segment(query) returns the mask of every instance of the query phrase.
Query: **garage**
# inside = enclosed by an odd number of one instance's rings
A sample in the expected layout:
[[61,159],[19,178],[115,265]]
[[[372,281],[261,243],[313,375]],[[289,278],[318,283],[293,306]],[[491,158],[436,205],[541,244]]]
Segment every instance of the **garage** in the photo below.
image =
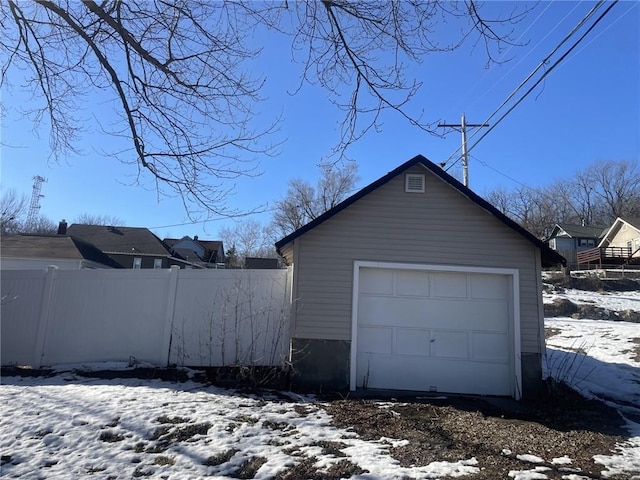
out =
[[519,319],[517,313],[517,271],[505,269],[451,266],[438,266],[369,262],[355,262],[351,362],[351,388],[390,389],[470,394],[502,395],[519,397],[518,359]]

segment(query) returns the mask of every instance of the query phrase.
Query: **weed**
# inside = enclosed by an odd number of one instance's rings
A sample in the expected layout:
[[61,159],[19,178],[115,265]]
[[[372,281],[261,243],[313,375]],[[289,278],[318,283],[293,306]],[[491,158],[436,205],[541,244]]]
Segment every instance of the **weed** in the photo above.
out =
[[175,464],[175,460],[174,457],[164,456],[159,456],[155,458],[154,463],[154,464],[162,466],[171,466]]
[[239,451],[237,450],[231,449],[209,457],[203,462],[203,465],[208,466],[217,466],[230,461],[233,456]]
[[190,419],[176,416],[177,417],[169,417],[164,415],[157,418],[157,422],[163,424],[174,424],[187,423],[191,420]]
[[125,438],[124,435],[119,434],[109,431],[103,431],[100,435],[99,440],[109,443],[113,443],[122,441]]

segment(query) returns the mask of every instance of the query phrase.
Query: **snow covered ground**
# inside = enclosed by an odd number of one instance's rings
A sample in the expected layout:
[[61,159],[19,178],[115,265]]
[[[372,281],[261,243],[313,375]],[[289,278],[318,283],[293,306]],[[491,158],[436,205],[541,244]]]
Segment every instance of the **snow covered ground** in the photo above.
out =
[[[626,472],[635,472],[633,478],[640,478],[640,324],[635,323],[556,317],[546,319],[547,339],[546,367],[548,375],[567,383],[588,398],[597,398],[618,409],[627,421],[627,426],[632,436],[629,441],[619,447],[619,452],[612,456],[599,455],[595,461],[606,466],[605,476]],[[577,304],[588,303],[611,311],[640,310],[640,292],[603,293],[568,290],[564,293],[545,295],[544,302],[549,303],[558,298],[565,298]]]
[[[481,468],[475,458],[461,458],[455,462],[436,462],[427,466],[403,468],[389,455],[389,448],[407,442],[401,438],[364,441],[353,432],[331,426],[331,418],[314,398],[282,393],[260,398],[193,382],[177,383],[131,379],[105,380],[81,377],[72,372],[61,372],[49,378],[4,377],[0,389],[0,453],[2,457],[1,477],[71,479],[81,478],[120,479],[136,477],[167,479],[227,478],[239,469],[249,472],[245,478],[271,478],[297,463],[308,461],[314,463],[314,471],[327,471],[340,462],[353,464],[353,479],[473,477]],[[640,478],[640,324],[555,318],[547,319],[548,337],[547,369],[550,374],[571,384],[586,396],[597,397],[618,408],[627,419],[632,437],[613,454],[597,456],[605,477],[620,473],[629,478]],[[573,301],[595,301],[598,306],[615,310],[640,308],[640,292],[602,295],[572,291],[562,295]],[[531,469],[509,472],[509,479],[546,479],[547,467],[537,466],[534,457]],[[567,474],[566,480],[587,479],[577,474]]]

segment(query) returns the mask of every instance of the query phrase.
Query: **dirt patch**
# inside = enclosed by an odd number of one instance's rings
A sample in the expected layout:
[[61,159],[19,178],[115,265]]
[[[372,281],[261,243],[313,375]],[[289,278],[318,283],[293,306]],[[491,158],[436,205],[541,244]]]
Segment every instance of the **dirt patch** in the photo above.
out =
[[233,478],[244,479],[253,479],[258,470],[263,464],[267,462],[267,459],[263,457],[253,457],[242,464],[239,469],[229,475]]
[[487,479],[505,478],[509,471],[533,468],[530,464],[517,459],[515,455],[530,454],[543,458],[546,462],[542,465],[552,468],[548,478],[561,478],[556,466],[551,464],[552,459],[566,455],[573,460],[571,468],[580,468],[584,474],[598,478],[603,467],[592,460],[593,455],[608,453],[628,435],[617,412],[598,402],[586,400],[566,388],[555,386],[556,391],[543,401],[527,404],[517,404],[516,408],[502,409],[478,398],[461,398],[455,399],[400,403],[381,408],[379,402],[367,400],[339,400],[330,403],[327,408],[337,426],[351,429],[365,439],[374,440],[384,437],[408,440],[408,445],[389,448],[391,454],[403,466],[423,466],[435,461],[456,461],[476,457],[482,470],[473,479]]
[[331,466],[325,470],[319,471],[315,465],[319,459],[315,457],[304,457],[301,461],[294,466],[276,475],[274,480],[297,480],[301,479],[312,480],[337,480],[349,478],[355,475],[361,475],[369,472],[362,469],[346,459],[341,460]]
[[635,362],[640,362],[640,338],[633,338],[629,340],[634,344],[633,348],[630,353],[634,354],[633,355],[632,360],[637,361]]
[[217,466],[225,463],[231,460],[231,459],[239,450],[231,449],[209,457],[203,462],[204,465],[209,466]]

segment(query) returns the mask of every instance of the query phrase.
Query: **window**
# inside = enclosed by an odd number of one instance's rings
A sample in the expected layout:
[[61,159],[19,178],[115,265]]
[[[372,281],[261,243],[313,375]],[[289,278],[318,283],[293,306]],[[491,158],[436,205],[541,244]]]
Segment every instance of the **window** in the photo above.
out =
[[425,193],[425,174],[406,174],[405,179],[405,192],[412,193]]
[[154,259],[154,269],[161,269],[163,268],[162,259]]
[[133,263],[133,269],[141,269],[142,260],[143,259],[139,257],[135,257]]
[[593,239],[579,239],[579,246],[582,247],[594,247],[595,245],[595,240]]

